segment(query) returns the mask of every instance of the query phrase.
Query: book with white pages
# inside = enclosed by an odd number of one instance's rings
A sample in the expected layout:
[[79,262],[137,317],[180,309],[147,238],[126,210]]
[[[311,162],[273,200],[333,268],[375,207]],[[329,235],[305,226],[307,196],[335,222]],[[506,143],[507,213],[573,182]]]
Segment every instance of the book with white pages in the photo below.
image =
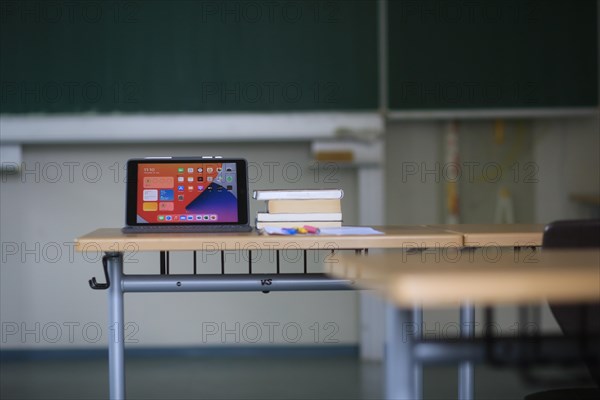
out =
[[305,221],[342,221],[342,213],[285,213],[275,214],[259,212],[256,218],[257,221],[266,222],[271,222],[286,221],[290,222]]
[[292,222],[288,221],[280,222],[266,222],[256,221],[255,226],[257,230],[263,229],[267,227],[278,228],[288,228],[301,227],[305,225],[322,229],[325,228],[338,228],[342,226],[342,221],[300,221]]
[[321,213],[342,212],[340,199],[309,199],[305,200],[267,200],[267,209],[270,214],[288,213]]
[[255,190],[252,197],[257,200],[285,200],[283,199],[292,200],[315,199],[342,199],[344,193],[342,189],[294,189],[290,190]]

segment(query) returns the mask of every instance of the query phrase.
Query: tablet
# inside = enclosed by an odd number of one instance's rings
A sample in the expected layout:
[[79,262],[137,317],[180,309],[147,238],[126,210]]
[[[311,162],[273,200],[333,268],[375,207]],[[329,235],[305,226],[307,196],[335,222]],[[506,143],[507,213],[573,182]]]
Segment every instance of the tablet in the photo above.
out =
[[142,159],[130,159],[127,163],[126,225],[123,232],[198,232],[249,231],[248,195],[247,160],[207,156],[201,157],[150,157]]

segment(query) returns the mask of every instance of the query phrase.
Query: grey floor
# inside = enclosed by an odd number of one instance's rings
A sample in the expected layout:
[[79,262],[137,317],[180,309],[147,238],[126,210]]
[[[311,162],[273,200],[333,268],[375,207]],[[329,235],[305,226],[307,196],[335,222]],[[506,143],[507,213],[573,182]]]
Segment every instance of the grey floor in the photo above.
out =
[[[127,362],[127,396],[131,399],[382,399],[382,365],[378,363],[361,362],[354,356],[320,357],[264,358],[238,357],[161,357],[128,357]],[[93,359],[68,360],[6,361],[0,364],[0,396],[3,400],[10,399],[98,399],[107,397],[107,361],[97,357]],[[475,398],[482,399],[522,399],[524,395],[543,388],[525,385],[513,370],[477,366]],[[424,398],[429,399],[456,399],[456,369],[449,367],[427,367],[424,372]]]

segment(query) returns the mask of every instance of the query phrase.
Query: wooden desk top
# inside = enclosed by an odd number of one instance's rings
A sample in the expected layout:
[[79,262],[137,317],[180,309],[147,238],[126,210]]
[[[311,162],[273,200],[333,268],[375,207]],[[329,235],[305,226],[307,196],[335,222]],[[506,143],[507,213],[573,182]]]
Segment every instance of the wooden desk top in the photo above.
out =
[[425,225],[432,228],[461,234],[464,238],[463,246],[470,247],[495,246],[541,246],[544,228],[544,224],[442,224],[436,225]]
[[408,225],[404,226],[373,227],[385,234],[381,235],[351,235],[347,236],[325,235],[296,235],[290,236],[262,235],[256,232],[238,233],[163,233],[123,234],[119,228],[102,228],[75,239],[77,251],[131,252],[136,251],[173,251],[196,250],[200,251],[278,249],[306,249],[310,250],[384,248],[431,247],[438,247],[447,246],[458,247],[462,246],[463,240],[461,234],[419,225]]
[[529,303],[547,300],[562,303],[582,301],[600,301],[600,251],[596,249],[574,250],[542,250],[522,249],[516,252],[508,248],[495,247],[443,254],[438,257],[428,251],[421,253],[391,252],[365,256],[345,254],[337,254],[330,258],[328,273],[336,277],[354,279],[359,286],[376,290],[390,301],[401,306],[411,306],[417,302],[426,307],[455,306],[464,301],[471,301],[476,305]]

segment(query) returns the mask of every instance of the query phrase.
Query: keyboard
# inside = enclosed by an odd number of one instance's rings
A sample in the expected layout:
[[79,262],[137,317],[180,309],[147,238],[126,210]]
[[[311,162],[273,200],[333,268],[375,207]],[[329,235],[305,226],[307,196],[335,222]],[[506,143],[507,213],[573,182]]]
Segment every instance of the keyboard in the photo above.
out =
[[121,229],[123,233],[212,233],[235,232],[248,232],[252,231],[252,227],[248,225],[206,225],[202,226],[198,225],[192,226],[186,225],[164,226],[148,225],[150,226],[127,226]]

